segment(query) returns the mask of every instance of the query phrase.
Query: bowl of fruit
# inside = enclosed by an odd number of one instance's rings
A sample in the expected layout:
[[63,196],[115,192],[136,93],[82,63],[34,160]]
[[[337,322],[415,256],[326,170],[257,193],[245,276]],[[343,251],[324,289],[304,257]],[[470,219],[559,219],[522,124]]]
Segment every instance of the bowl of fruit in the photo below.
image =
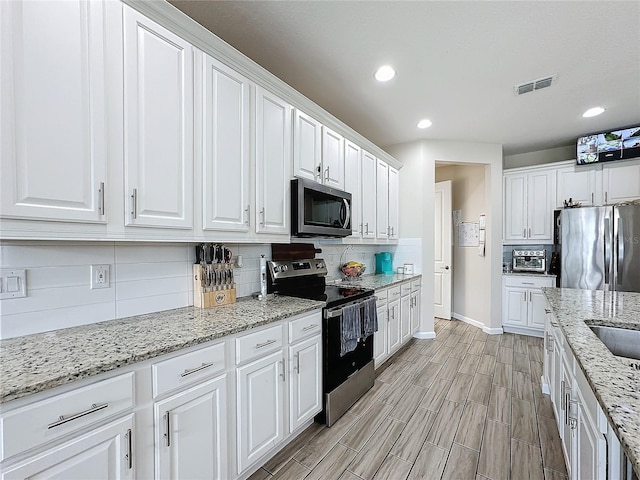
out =
[[340,269],[345,276],[350,278],[354,278],[359,277],[364,273],[366,269],[365,265],[359,262],[354,261],[350,261],[345,263],[340,266]]

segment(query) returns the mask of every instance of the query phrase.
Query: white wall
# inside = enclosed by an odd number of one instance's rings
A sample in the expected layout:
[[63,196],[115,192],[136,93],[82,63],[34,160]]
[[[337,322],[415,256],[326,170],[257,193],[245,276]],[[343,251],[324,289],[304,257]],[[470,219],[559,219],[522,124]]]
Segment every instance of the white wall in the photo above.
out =
[[[464,319],[487,325],[490,317],[490,269],[491,265],[487,257],[478,256],[477,248],[471,247],[460,247],[457,243],[457,227],[454,226],[453,237],[453,259],[452,263],[453,287],[452,317],[460,319]],[[448,180],[452,181],[452,209],[461,211],[461,220],[465,222],[478,221],[480,215],[486,213],[487,207],[485,185],[485,165],[466,165],[464,166],[438,166],[435,173],[437,182]]]
[[[153,243],[149,244],[130,243],[24,242],[3,242],[0,248],[0,265],[4,268],[26,269],[28,297],[0,300],[0,338],[6,338],[193,305],[192,265],[195,260],[194,244]],[[243,245],[227,244],[234,254],[242,254],[244,267],[235,271],[238,296],[246,296],[259,290],[259,254],[271,255],[271,245]],[[91,264],[110,264],[110,287],[103,289],[89,289]]]
[[506,156],[504,158],[504,169],[532,166],[555,162],[563,161],[572,159],[575,160],[577,154],[576,149],[576,144],[572,144],[572,145],[561,147],[536,151]]
[[400,228],[402,236],[422,238],[422,252],[421,261],[423,266],[422,317],[419,335],[425,337],[433,334],[433,306],[434,284],[433,272],[434,250],[434,198],[435,168],[436,162],[484,164],[486,169],[485,180],[487,227],[486,257],[490,272],[485,284],[490,285],[489,316],[484,330],[498,334],[501,330],[501,270],[502,248],[501,240],[502,218],[502,145],[432,140],[423,140],[417,142],[386,147],[387,151],[404,164],[400,172]]

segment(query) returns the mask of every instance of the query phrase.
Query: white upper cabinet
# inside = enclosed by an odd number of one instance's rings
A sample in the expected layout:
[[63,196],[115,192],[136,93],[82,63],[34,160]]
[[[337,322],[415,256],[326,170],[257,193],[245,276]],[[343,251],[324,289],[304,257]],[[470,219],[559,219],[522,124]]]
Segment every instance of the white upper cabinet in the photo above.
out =
[[505,214],[504,231],[504,241],[517,241],[523,243],[553,243],[553,214],[556,193],[555,170],[545,169],[540,169],[531,171],[504,174],[504,210]]
[[199,53],[200,72],[202,83],[202,173],[203,229],[248,232],[251,221],[249,163],[250,165],[250,82],[238,73],[204,53]]
[[124,9],[124,62],[125,128],[124,133],[125,171],[126,225],[192,229],[193,222],[193,49],[189,43],[126,5]]
[[626,201],[640,199],[640,160],[630,162],[625,162],[606,164],[603,165],[602,175],[603,193],[603,204],[613,204]]
[[361,174],[362,172],[362,198],[362,225],[361,229],[363,238],[376,238],[376,188],[373,187],[376,185],[376,179],[377,159],[368,152],[363,150],[361,159],[362,165]]
[[388,171],[388,165],[381,160],[377,160],[376,177],[376,239],[388,239],[388,195],[389,187],[388,180],[389,176]]
[[256,232],[263,233],[290,235],[290,183],[292,167],[291,154],[291,129],[292,106],[276,96],[261,88],[256,88],[256,120],[255,133],[256,177]]
[[557,169],[557,183],[556,208],[563,208],[565,202],[571,200],[575,203],[579,203],[584,206],[592,206],[597,204],[596,196],[598,192],[596,187],[597,173],[597,169],[590,166],[582,166],[573,165]]
[[323,183],[328,186],[342,190],[344,190],[345,183],[344,174],[344,140],[341,135],[328,128],[323,126],[322,129],[322,167]]
[[345,139],[345,190],[352,194],[351,211],[352,238],[362,238],[362,198],[361,159],[362,151],[357,145]]
[[294,151],[293,156],[294,176],[320,182],[322,181],[321,171],[322,155],[322,124],[300,110],[296,109],[294,121]]
[[106,67],[105,15],[106,3],[79,1],[18,2],[0,2],[0,48],[2,53],[0,60],[0,138],[1,178],[0,215],[4,217],[81,222],[107,222],[104,210],[104,189],[109,187],[106,176],[107,148],[105,71]]
[[388,214],[389,226],[388,231],[389,239],[396,240],[399,238],[399,171],[389,165],[388,176],[389,174],[388,182],[389,186],[388,195]]

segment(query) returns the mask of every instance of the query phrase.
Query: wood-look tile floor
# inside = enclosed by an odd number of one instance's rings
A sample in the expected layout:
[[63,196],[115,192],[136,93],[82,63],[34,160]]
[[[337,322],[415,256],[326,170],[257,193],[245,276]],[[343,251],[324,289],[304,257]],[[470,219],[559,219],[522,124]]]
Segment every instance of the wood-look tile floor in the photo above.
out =
[[406,479],[533,480],[567,479],[560,440],[549,397],[541,393],[543,339],[512,334],[488,335],[476,327],[457,321],[436,319],[435,330],[438,338],[430,340],[413,340],[378,371],[374,387],[363,397],[330,429],[315,423],[257,471],[250,479],[402,480]]

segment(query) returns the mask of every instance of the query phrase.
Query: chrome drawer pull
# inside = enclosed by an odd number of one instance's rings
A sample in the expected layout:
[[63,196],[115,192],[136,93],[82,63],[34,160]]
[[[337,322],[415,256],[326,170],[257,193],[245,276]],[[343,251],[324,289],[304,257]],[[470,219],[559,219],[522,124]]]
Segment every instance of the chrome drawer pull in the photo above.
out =
[[272,340],[269,340],[265,342],[257,344],[256,344],[255,348],[257,349],[273,344],[277,342],[276,338]]
[[47,429],[50,429],[61,425],[79,418],[93,413],[106,408],[110,405],[107,403],[102,404],[92,404],[90,408],[82,412],[67,416],[59,415],[59,420],[48,425]]
[[302,329],[303,332],[306,331],[313,329],[319,326],[317,325],[319,324],[312,324],[307,326]]
[[132,430],[128,429],[125,435],[126,445],[125,443],[126,448],[125,461],[126,459],[128,469],[132,469],[133,463]]
[[190,369],[185,369],[185,370],[181,375],[181,377],[185,377],[192,374],[204,369],[208,368],[214,365],[215,363],[216,362],[212,362],[210,363],[202,363],[201,366]]

